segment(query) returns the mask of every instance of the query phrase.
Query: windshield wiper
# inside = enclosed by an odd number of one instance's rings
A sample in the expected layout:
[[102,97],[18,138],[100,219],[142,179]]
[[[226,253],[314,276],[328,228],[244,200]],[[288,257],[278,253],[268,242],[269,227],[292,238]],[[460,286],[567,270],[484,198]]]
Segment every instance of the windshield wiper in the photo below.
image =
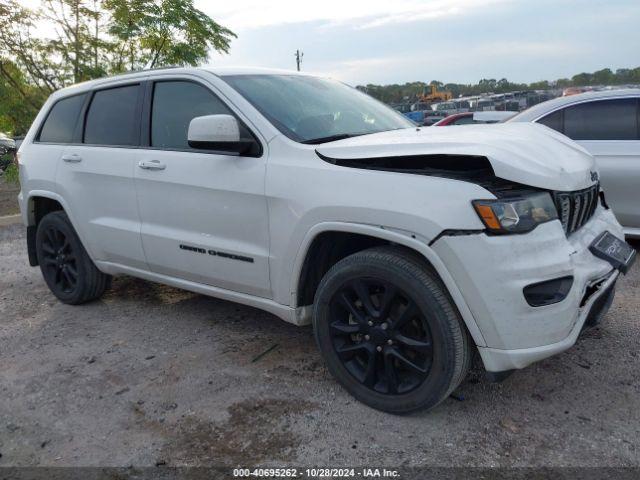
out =
[[318,144],[330,142],[344,139],[349,138],[365,135],[365,133],[354,133],[348,134],[339,134],[323,137],[316,138],[303,141],[299,143],[308,144]]

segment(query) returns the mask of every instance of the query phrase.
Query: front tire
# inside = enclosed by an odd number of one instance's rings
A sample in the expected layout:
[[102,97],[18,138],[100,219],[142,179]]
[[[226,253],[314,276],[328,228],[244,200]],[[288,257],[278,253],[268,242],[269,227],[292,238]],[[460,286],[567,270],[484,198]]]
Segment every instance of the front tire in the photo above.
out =
[[376,409],[392,413],[405,413],[416,410],[433,408],[449,396],[462,381],[468,372],[472,355],[471,342],[462,320],[439,278],[417,257],[398,248],[378,247],[353,254],[336,263],[324,277],[316,293],[314,304],[313,324],[316,340],[330,372],[345,389],[360,401]]
[[100,298],[109,285],[110,276],[100,272],[89,257],[66,214],[60,210],[45,215],[38,225],[36,236],[36,249],[38,261],[44,279],[52,293],[63,303],[77,305]]

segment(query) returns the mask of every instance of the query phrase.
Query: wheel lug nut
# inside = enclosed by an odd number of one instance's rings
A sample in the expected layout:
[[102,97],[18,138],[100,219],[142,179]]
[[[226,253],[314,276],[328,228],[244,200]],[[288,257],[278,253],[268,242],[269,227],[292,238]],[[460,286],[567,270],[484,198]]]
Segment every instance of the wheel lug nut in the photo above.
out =
[[368,325],[371,326],[373,326],[373,322],[372,321],[368,321]]
[[379,353],[380,352],[382,351],[382,346],[377,346],[376,349]]
[[386,322],[381,324],[381,328],[384,330],[385,330],[389,327],[388,326]]
[[370,340],[370,336],[369,335],[365,335],[364,337],[366,341],[367,339],[367,341]]
[[387,342],[388,345],[392,345],[393,344],[393,340],[389,339]]

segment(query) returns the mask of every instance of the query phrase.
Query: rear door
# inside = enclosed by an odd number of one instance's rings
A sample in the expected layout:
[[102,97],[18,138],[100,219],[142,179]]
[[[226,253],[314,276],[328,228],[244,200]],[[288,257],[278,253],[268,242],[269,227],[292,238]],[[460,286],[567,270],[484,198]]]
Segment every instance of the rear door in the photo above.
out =
[[28,174],[31,189],[57,192],[56,173],[63,154],[68,145],[74,142],[77,127],[81,123],[80,119],[82,110],[88,94],[84,93],[63,98],[55,102],[47,114],[46,118],[35,137],[32,144],[25,144],[21,151],[24,167],[29,169]]
[[576,104],[555,112],[538,121],[567,135],[588,150],[595,158],[601,174],[601,183],[608,201],[621,224],[626,228],[640,228],[640,113],[637,98],[628,97],[593,101]]
[[[230,114],[240,118],[207,84],[191,78],[167,78],[148,83],[146,88],[142,148],[135,169],[135,175],[141,219],[142,242],[149,266],[154,272],[262,297],[270,297],[268,258],[269,248],[267,204],[264,193],[266,154],[243,156],[189,148],[186,131],[192,118],[214,114]],[[243,136],[252,135],[242,123]]]
[[72,220],[93,260],[112,262],[143,269],[147,269],[140,238],[140,220],[137,207],[133,172],[139,145],[142,91],[140,82],[117,85],[88,93],[81,115],[81,120],[74,143],[65,148],[57,172],[57,181],[60,193],[70,205]]

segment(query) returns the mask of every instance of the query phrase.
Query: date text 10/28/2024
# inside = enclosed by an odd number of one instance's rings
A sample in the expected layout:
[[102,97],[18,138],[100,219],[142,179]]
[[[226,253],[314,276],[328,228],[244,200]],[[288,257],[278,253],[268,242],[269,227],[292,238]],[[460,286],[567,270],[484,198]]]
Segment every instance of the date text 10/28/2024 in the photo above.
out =
[[308,468],[304,469],[288,468],[256,468],[252,469],[244,468],[237,468],[233,470],[233,476],[241,478],[259,477],[266,478],[396,478],[400,478],[399,472],[395,470],[382,468]]

